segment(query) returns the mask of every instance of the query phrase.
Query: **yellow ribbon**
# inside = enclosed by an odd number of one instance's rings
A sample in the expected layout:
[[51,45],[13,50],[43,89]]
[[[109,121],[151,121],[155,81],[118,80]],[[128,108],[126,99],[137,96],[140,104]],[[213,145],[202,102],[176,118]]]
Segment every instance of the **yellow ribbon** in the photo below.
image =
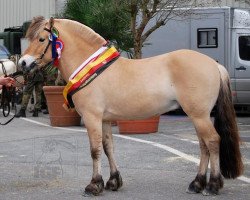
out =
[[76,76],[68,82],[63,91],[63,95],[66,101],[67,104],[68,100],[67,102],[67,96],[68,92],[74,84],[78,82],[94,67],[103,62],[114,53],[117,52],[116,48],[112,46],[103,53],[94,61],[87,64],[82,70],[78,72]]

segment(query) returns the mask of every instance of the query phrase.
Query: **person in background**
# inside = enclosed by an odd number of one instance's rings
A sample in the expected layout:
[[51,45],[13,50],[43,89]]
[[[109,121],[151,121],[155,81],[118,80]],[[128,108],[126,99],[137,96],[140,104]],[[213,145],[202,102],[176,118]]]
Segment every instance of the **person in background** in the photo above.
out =
[[[54,65],[50,65],[46,68],[48,69],[44,71],[45,82],[44,83],[45,86],[52,86],[56,85],[56,81],[58,76],[58,69],[54,67],[52,66]],[[42,93],[42,99],[41,104],[42,104],[41,108],[44,109],[46,110],[42,112],[44,113],[42,114],[49,114],[47,103],[44,93],[43,91]]]
[[26,79],[27,83],[23,91],[22,101],[21,104],[21,108],[17,114],[15,115],[17,118],[22,117],[26,117],[26,110],[30,99],[33,91],[35,88],[36,103],[34,106],[33,115],[31,116],[36,117],[38,117],[38,113],[41,109],[41,100],[42,90],[44,83],[44,76],[42,71],[38,69],[36,71],[32,73],[28,73]]

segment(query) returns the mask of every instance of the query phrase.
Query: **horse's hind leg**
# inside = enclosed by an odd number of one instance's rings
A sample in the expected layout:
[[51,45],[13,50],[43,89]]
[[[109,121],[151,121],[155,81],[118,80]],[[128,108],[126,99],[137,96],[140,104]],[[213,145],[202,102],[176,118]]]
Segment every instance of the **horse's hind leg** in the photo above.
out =
[[[223,182],[222,177],[220,172],[219,155],[220,142],[220,138],[213,125],[211,121],[209,116],[201,118],[193,119],[197,134],[199,138],[201,151],[201,158],[200,162],[199,171],[195,179],[189,186],[189,191],[198,192],[196,193],[203,191],[203,195],[215,195],[219,193],[219,189],[223,187]],[[206,179],[206,175],[208,163],[210,157],[210,164],[211,170],[209,182],[205,185]]]
[[108,159],[110,167],[110,177],[106,185],[105,189],[110,190],[116,191],[117,190],[121,187],[122,187],[123,181],[122,183],[122,178],[118,170],[117,171],[117,166],[115,161],[113,151],[114,153],[113,139],[111,127],[111,123],[109,122],[103,122],[103,148],[106,155]]
[[207,171],[209,160],[209,152],[208,148],[207,148],[205,143],[198,135],[200,147],[200,153],[201,151],[200,158],[200,162],[199,169],[198,173],[196,177],[190,184],[188,189],[187,190],[188,193],[198,193],[202,192],[205,188],[207,183],[206,178]]

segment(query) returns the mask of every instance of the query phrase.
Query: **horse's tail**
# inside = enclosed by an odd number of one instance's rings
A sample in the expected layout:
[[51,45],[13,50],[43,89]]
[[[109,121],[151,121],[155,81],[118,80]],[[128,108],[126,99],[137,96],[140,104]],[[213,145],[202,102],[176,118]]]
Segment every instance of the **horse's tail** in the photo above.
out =
[[223,66],[219,66],[219,70],[221,75],[221,81],[219,95],[217,101],[216,111],[215,116],[214,125],[216,130],[220,136],[221,139],[220,144],[220,167],[222,175],[226,178],[235,178],[239,176],[243,173],[243,164],[240,149],[240,139],[238,129],[235,112],[232,100],[232,93],[230,85],[230,79],[226,70]]

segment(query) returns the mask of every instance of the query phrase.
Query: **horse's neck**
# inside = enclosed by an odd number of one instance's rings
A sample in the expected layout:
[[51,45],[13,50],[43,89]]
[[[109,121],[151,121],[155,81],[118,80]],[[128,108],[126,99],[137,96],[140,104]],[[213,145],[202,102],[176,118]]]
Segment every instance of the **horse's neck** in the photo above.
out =
[[89,38],[86,39],[78,33],[76,34],[68,32],[66,33],[67,32],[60,34],[62,39],[64,43],[64,47],[60,61],[60,66],[59,68],[63,77],[67,82],[70,76],[75,70],[78,67],[103,45],[104,45],[106,41],[101,37],[97,34],[97,37],[93,37],[93,39]]
[[[74,72],[76,68],[82,64],[89,56],[89,51],[90,53],[90,55],[93,51],[92,48],[85,48],[88,46],[83,42],[75,44],[74,42],[70,43],[66,42],[60,60],[60,66],[59,68],[64,79],[67,81],[70,75]],[[81,45],[85,47],[84,48],[80,48],[79,45],[79,44],[83,44]]]

